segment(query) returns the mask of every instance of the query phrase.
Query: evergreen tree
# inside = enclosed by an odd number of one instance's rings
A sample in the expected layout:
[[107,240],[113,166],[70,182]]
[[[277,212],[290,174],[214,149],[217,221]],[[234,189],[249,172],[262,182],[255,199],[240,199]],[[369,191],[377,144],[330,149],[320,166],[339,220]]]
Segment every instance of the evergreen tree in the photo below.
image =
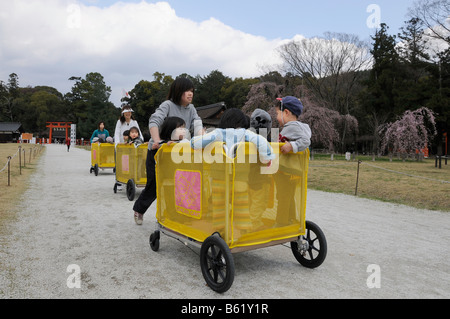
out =
[[19,121],[16,119],[14,109],[16,104],[16,100],[19,96],[19,86],[18,82],[19,76],[15,73],[11,73],[9,76],[8,82],[5,86],[2,81],[0,91],[0,96],[1,100],[0,101],[2,108],[3,117],[8,121]]
[[166,100],[169,88],[174,79],[170,76],[167,76],[163,73],[156,72],[153,74],[154,80],[152,81],[142,80],[137,83],[133,89],[128,92],[129,96],[122,99],[125,102],[129,104],[134,111],[134,116],[140,127],[142,132],[148,130],[148,122],[150,117],[162,102]]
[[429,69],[433,66],[429,64],[430,57],[427,51],[427,40],[423,32],[423,25],[420,19],[416,18],[412,18],[405,22],[405,27],[402,27],[398,37],[401,41],[397,46],[399,55],[399,59],[401,66],[397,83],[395,88],[396,96],[395,104],[397,105],[397,114],[401,111],[408,109],[416,109],[422,107],[430,97],[435,89],[434,87],[434,80],[430,75]]
[[397,78],[399,70],[399,56],[396,47],[396,41],[394,36],[388,34],[388,26],[383,23],[372,38],[373,42],[373,46],[370,52],[373,57],[373,65],[366,83],[366,89],[361,92],[360,97],[361,101],[360,122],[361,133],[372,136],[373,143],[372,146],[372,151],[377,152],[379,145],[380,138],[378,130],[379,126],[394,118],[397,112],[395,102],[395,87],[398,80]]
[[194,98],[194,103],[197,107],[216,103],[222,101],[221,90],[225,85],[230,78],[223,75],[223,73],[217,70],[215,70],[210,72],[207,76],[203,77],[198,76],[194,82],[195,91]]
[[65,95],[65,101],[70,105],[71,121],[77,124],[77,139],[82,137],[85,139],[90,138],[93,131],[97,128],[100,121],[105,122],[105,127],[113,135],[114,128],[120,112],[109,100],[111,92],[111,88],[105,84],[103,76],[99,73],[93,72],[86,75],[85,79],[78,77],[72,77],[68,79],[76,82],[71,91]]

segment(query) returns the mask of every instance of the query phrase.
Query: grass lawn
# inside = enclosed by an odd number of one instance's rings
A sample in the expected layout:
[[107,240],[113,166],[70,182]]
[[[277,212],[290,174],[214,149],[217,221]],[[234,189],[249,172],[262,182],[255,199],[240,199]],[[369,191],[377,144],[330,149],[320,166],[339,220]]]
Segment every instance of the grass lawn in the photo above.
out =
[[[26,189],[28,180],[31,175],[35,170],[37,161],[45,149],[44,147],[41,152],[37,151],[40,145],[29,144],[1,143],[0,146],[0,170],[5,169],[0,172],[0,226],[3,218],[9,217],[13,217],[15,213],[15,208],[22,195]],[[8,184],[8,168],[6,166],[9,156],[13,157],[10,163],[10,170],[9,187]],[[21,145],[21,170],[19,166],[19,158],[18,149]],[[24,154],[23,150],[25,150],[25,166],[24,163]],[[31,155],[31,162],[30,159],[30,153]],[[34,148],[36,151],[32,151]]]
[[394,159],[390,162],[388,158],[377,158],[373,162],[371,157],[360,157],[353,161],[346,161],[344,157],[335,155],[332,162],[330,155],[320,155],[314,154],[314,160],[310,161],[308,176],[308,188],[313,189],[355,195],[358,165],[358,160],[361,160],[357,196],[408,205],[415,207],[436,210],[450,211],[450,159],[447,166],[442,160],[442,169],[435,168],[435,159],[426,159],[421,162],[410,160],[405,161]]

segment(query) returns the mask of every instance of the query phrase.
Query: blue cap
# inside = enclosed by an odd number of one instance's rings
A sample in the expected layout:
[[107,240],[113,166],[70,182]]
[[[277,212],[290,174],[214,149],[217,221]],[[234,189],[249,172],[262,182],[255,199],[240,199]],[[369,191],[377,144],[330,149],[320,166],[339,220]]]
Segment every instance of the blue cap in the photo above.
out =
[[287,109],[297,116],[301,115],[303,109],[303,105],[299,99],[295,97],[291,96],[287,96],[281,99],[282,107],[281,105],[281,110]]

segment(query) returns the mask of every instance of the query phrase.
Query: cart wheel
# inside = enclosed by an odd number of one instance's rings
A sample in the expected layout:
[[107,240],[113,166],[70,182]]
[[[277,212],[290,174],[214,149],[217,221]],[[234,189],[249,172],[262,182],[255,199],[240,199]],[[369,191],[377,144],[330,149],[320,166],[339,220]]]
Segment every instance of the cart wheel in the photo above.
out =
[[127,181],[127,189],[126,187],[127,194],[127,198],[132,202],[135,196],[136,187],[133,179],[131,179]]
[[159,250],[160,236],[160,232],[159,230],[155,230],[150,236],[149,241],[151,249],[156,252],[157,251]]
[[93,170],[94,170],[92,166],[90,169],[90,174],[92,174]]
[[223,239],[218,234],[214,234],[206,239],[201,246],[200,255],[201,270],[204,278],[209,287],[213,290],[219,293],[226,292],[232,285],[234,278],[234,262],[233,257],[229,248]]
[[294,255],[298,262],[305,267],[310,268],[315,268],[321,265],[326,258],[327,250],[327,244],[325,236],[319,226],[314,223],[310,221],[306,221],[306,234],[299,237],[300,238],[296,241],[291,242],[291,248]]
[[118,188],[117,183],[115,183],[113,189],[114,193],[117,193],[117,186]]
[[98,164],[95,164],[94,168],[95,176],[98,176],[99,169]]

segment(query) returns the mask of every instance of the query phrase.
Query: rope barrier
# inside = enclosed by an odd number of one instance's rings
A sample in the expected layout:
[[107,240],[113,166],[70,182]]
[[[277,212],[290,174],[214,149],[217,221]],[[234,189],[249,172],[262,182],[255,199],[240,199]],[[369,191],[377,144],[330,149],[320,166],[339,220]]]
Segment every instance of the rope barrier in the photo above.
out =
[[393,173],[405,175],[409,177],[417,178],[422,179],[439,182],[442,183],[449,183],[450,185],[450,181],[440,180],[430,178],[426,177],[409,174],[402,172],[392,170],[381,167],[371,164],[365,163],[367,162],[362,162],[362,164],[375,168],[387,171]]
[[309,167],[330,167],[341,166],[352,165],[358,162],[348,162],[346,163],[330,164],[318,165],[310,164]]
[[8,160],[5,165],[0,171],[0,173],[4,171],[8,166],[9,162],[17,155],[20,149],[19,148],[13,156],[12,155],[10,159],[8,156]]
[[4,171],[7,167],[9,163],[9,157],[8,160],[6,164],[0,171],[0,173]]
[[[8,159],[5,165],[0,171],[0,174],[8,168],[8,186],[10,185],[9,182],[9,178],[10,170],[9,166],[12,160],[13,159],[23,150],[25,153],[25,149],[20,147],[19,147],[13,156],[9,156],[7,157]],[[28,149],[30,153],[30,156],[29,163],[31,163],[31,154],[37,150],[40,152],[41,151],[43,146],[41,144],[40,147],[35,146],[31,148]],[[21,169],[22,162],[21,164],[19,160],[19,168]],[[24,168],[26,159],[24,157]]]
[[[377,165],[369,164],[366,162],[361,161],[361,165],[362,164],[378,169],[379,169],[393,173],[398,174],[404,175],[409,177],[422,179],[432,181],[443,183],[447,183],[450,184],[450,181],[435,179],[430,178],[422,176],[414,175],[403,172],[393,170],[378,166]],[[330,167],[343,166],[357,164],[357,162],[345,162],[347,163],[326,164],[322,165],[318,165],[310,164],[309,167],[315,167],[313,168],[324,167]]]

